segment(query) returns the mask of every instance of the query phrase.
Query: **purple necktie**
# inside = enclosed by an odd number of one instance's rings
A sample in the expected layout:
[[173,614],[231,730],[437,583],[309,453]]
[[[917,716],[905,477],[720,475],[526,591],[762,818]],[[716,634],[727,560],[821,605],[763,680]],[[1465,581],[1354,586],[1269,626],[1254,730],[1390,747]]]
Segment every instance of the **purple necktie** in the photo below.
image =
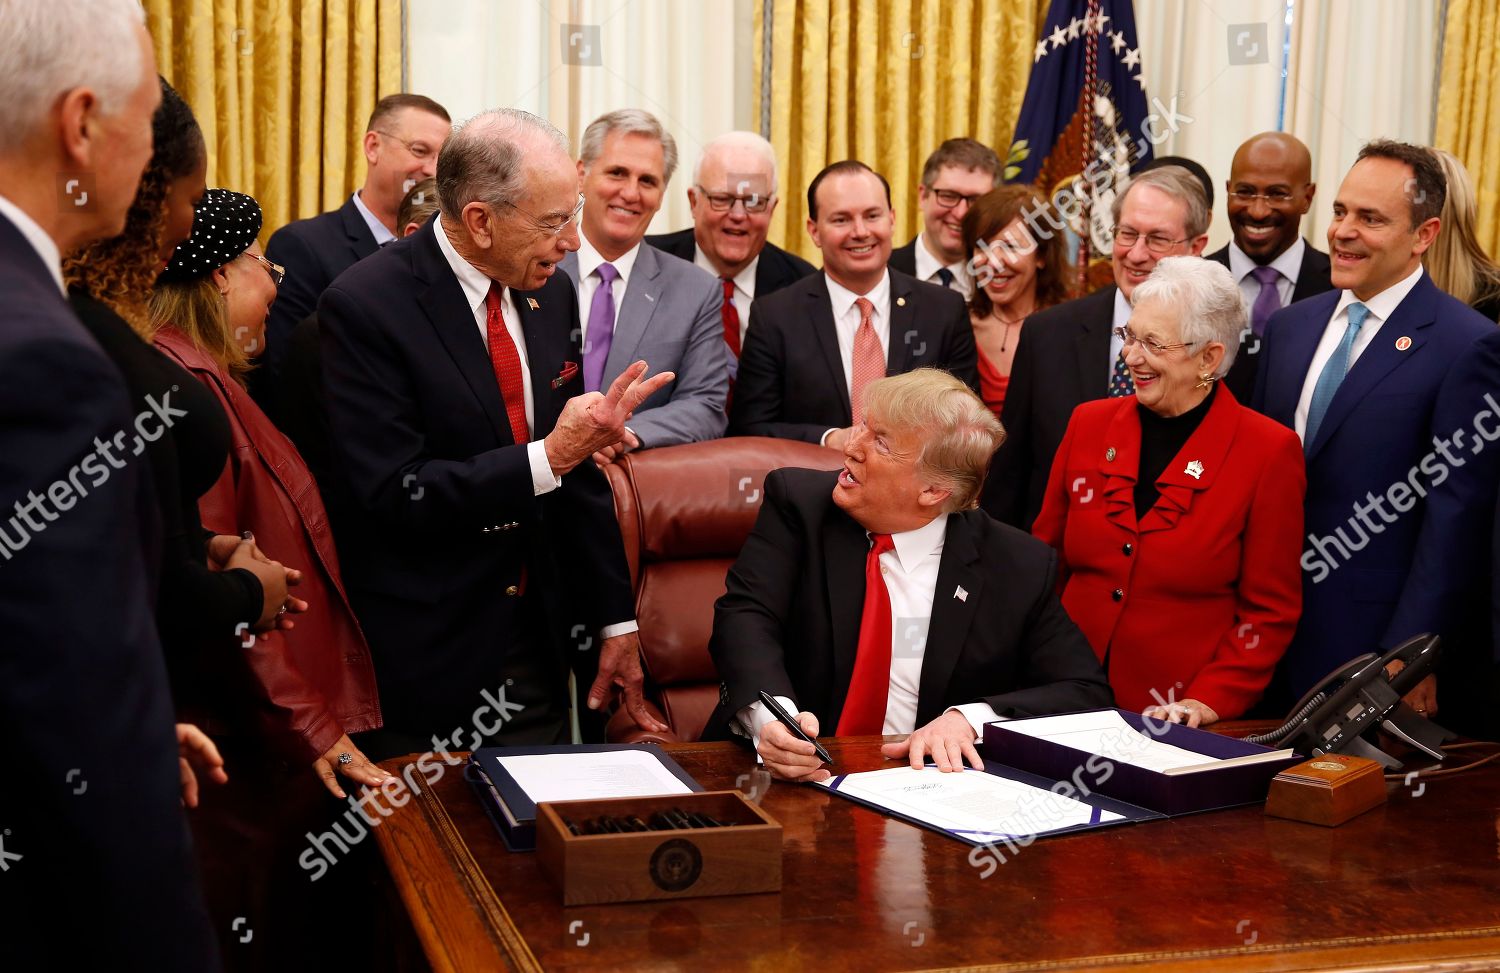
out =
[[1252,270],[1252,276],[1259,282],[1260,290],[1251,309],[1251,324],[1254,335],[1263,335],[1267,319],[1282,306],[1278,286],[1278,282],[1282,275],[1275,268],[1268,266],[1260,266]]
[[583,353],[583,370],[585,391],[596,391],[600,389],[607,359],[611,348],[615,318],[615,312],[612,285],[619,273],[612,264],[606,262],[599,265],[594,273],[601,279],[592,299]]

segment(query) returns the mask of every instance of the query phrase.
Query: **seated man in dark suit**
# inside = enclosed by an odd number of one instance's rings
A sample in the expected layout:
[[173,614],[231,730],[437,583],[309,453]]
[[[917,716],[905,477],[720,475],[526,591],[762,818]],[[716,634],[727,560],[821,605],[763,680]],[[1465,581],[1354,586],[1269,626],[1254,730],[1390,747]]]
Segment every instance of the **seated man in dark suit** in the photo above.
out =
[[973,509],[991,456],[1004,435],[997,419],[962,382],[931,368],[871,383],[866,418],[845,447],[846,466],[836,473],[794,469],[775,471],[766,478],[766,501],[718,600],[710,649],[722,680],[721,701],[708,730],[750,736],[766,765],[779,777],[800,780],[827,779],[811,746],[795,739],[757,700],[760,690],[774,695],[811,735],[911,734],[906,741],[884,747],[884,754],[920,765],[929,753],[943,770],[960,770],[964,759],[982,769],[974,744],[984,723],[1007,717],[1065,712],[1112,705],[1111,689],[1083,634],[1065,614],[1055,593],[1057,558],[1044,544]]
[[862,162],[850,160],[825,167],[808,186],[808,232],[824,255],[824,270],[757,302],[752,309],[730,413],[729,434],[798,439],[841,450],[862,415],[862,391],[871,380],[928,366],[946,369],[977,390],[977,352],[966,307],[960,294],[888,268],[893,221],[888,182]]
[[273,232],[265,248],[265,258],[287,269],[266,324],[265,373],[251,382],[260,402],[271,401],[293,328],[315,310],[320,293],[345,269],[398,237],[402,228],[397,222],[399,204],[416,183],[434,176],[439,151],[452,126],[447,111],[434,100],[415,94],[393,94],[379,100],[371,114],[361,145],[368,167],[364,184],[337,210],[293,222]]
[[58,255],[121,233],[153,147],[153,115],[162,98],[153,49],[140,6],[130,0],[51,0],[45,3],[0,2],[0,70],[9,122],[0,129],[0,412],[0,737],[6,742],[5,782],[0,787],[0,969],[20,970],[124,968],[187,973],[220,969],[218,949],[199,886],[180,790],[178,738],[174,737],[173,702],[152,606],[160,533],[147,463],[130,454],[130,441],[170,417],[131,395],[118,369],[69,307]]
[[735,375],[752,302],[816,272],[815,266],[766,241],[768,227],[779,201],[774,148],[756,132],[732,131],[707,143],[694,170],[693,181],[687,192],[695,226],[675,233],[646,236],[646,243],[696,265],[717,277],[725,294],[721,312],[725,340],[730,350],[730,376]]
[[1306,146],[1291,134],[1266,131],[1247,140],[1235,153],[1227,188],[1227,213],[1233,239],[1223,248],[1206,256],[1230,268],[1250,309],[1250,332],[1243,335],[1239,353],[1223,382],[1241,403],[1249,404],[1253,394],[1265,326],[1270,315],[1286,305],[1331,290],[1329,257],[1300,237],[1300,220],[1310,209],[1317,186],[1311,181],[1311,156]]
[[[1134,383],[1122,357],[1123,329],[1131,314],[1129,299],[1136,285],[1147,278],[1162,256],[1199,255],[1206,244],[1209,212],[1202,183],[1183,166],[1165,166],[1137,174],[1114,199],[1112,218],[1116,228],[1112,252],[1113,284],[1086,296],[1048,308],[1027,318],[1021,327],[1001,418],[1008,435],[1006,446],[998,452],[982,503],[983,509],[1002,521],[1028,530],[1038,514],[1052,464],[1074,409],[1083,402],[1104,397],[1135,394]],[[1032,229],[1040,233],[1057,232],[1045,225]]]
[[962,221],[970,205],[978,198],[993,189],[1001,173],[1001,161],[992,149],[970,138],[955,138],[944,141],[926,160],[918,188],[918,207],[923,219],[923,230],[906,245],[892,251],[889,261],[891,267],[917,279],[953,289],[968,299],[972,296],[973,284],[967,264],[969,256],[963,245]]

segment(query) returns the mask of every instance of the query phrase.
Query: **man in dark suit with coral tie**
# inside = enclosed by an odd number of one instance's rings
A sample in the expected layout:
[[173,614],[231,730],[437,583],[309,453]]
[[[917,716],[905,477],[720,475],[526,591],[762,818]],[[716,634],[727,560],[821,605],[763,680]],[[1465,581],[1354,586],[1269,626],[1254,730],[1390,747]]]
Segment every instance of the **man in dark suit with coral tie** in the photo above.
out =
[[722,680],[721,701],[707,732],[748,736],[773,774],[798,781],[828,778],[810,745],[797,740],[758,701],[761,690],[773,694],[812,735],[911,734],[905,742],[885,745],[884,754],[920,766],[928,753],[944,771],[981,765],[974,745],[984,723],[1003,717],[1065,712],[1112,705],[1112,692],[1085,638],[1062,609],[1055,592],[1057,557],[1046,545],[973,509],[991,455],[1004,436],[998,421],[973,392],[950,374],[924,369],[872,383],[866,392],[867,415],[845,446],[845,467],[836,473],[788,468],[767,476],[765,502],[716,606],[711,651]]
[[1290,306],[1270,317],[1253,407],[1296,431],[1305,443],[1307,477],[1302,616],[1272,686],[1289,703],[1338,666],[1363,653],[1390,649],[1416,634],[1432,632],[1444,638],[1444,657],[1436,679],[1423,680],[1406,698],[1419,713],[1445,712],[1463,718],[1491,705],[1469,696],[1476,678],[1492,666],[1485,604],[1490,531],[1500,454],[1489,441],[1497,436],[1495,390],[1500,387],[1500,328],[1433,285],[1420,260],[1439,232],[1446,182],[1441,166],[1425,147],[1378,140],[1365,146],[1338,190],[1328,234],[1335,291]]
[[1265,325],[1271,314],[1288,304],[1331,290],[1329,257],[1300,237],[1300,221],[1311,207],[1317,186],[1311,181],[1311,156],[1306,146],[1294,136],[1283,132],[1265,132],[1248,139],[1235,153],[1227,186],[1227,213],[1232,235],[1231,243],[1206,257],[1230,268],[1252,313],[1239,350],[1224,383],[1242,404],[1252,400]]
[[386,725],[378,749],[386,754],[488,741],[554,743],[566,737],[566,672],[581,650],[599,652],[588,705],[598,709],[617,685],[644,728],[662,728],[644,709],[632,592],[609,489],[590,456],[620,441],[629,411],[672,378],[670,371],[641,382],[644,362],[628,368],[607,392],[583,393],[573,287],[556,269],[564,254],[577,249],[578,183],[565,137],[544,120],[506,108],[477,116],[448,139],[436,168],[441,213],[418,232],[349,269],[325,291],[318,310],[335,463],[351,507],[339,524],[346,583],[376,658]]
[[959,294],[888,268],[893,221],[888,182],[864,164],[853,160],[828,165],[810,183],[808,231],[825,257],[822,271],[757,302],[752,309],[730,414],[729,434],[798,439],[841,449],[861,415],[859,394],[868,380],[930,366],[946,369],[972,388],[977,388],[977,352],[965,304]]

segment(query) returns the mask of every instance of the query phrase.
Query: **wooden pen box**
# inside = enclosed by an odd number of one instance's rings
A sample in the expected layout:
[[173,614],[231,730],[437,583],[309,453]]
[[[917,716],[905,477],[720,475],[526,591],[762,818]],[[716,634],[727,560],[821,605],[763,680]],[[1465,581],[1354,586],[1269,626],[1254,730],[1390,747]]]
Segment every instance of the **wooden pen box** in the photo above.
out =
[[[537,806],[537,854],[543,870],[561,888],[565,906],[777,891],[781,889],[782,827],[737,790],[656,796],[543,803]],[[600,816],[649,818],[654,812],[674,809],[707,815],[726,824],[722,827],[583,835],[572,835],[564,821],[580,822]]]
[[1387,793],[1382,766],[1375,761],[1355,756],[1336,754],[1322,756],[1297,764],[1279,773],[1272,781],[1265,811],[1269,815],[1327,826],[1337,826],[1386,801]]

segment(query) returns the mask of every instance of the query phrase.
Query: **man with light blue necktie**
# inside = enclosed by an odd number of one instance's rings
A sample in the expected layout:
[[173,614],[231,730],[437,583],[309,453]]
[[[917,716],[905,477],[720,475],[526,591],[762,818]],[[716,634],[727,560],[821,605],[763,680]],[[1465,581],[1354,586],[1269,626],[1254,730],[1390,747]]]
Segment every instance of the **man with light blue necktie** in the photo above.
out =
[[1287,704],[1344,662],[1364,653],[1388,650],[1416,633],[1435,632],[1444,639],[1444,658],[1436,678],[1429,677],[1407,696],[1409,706],[1429,717],[1442,708],[1445,725],[1460,726],[1484,707],[1471,689],[1493,665],[1488,634],[1488,566],[1500,448],[1485,448],[1490,437],[1500,438],[1500,329],[1436,287],[1421,267],[1421,257],[1437,235],[1446,184],[1439,162],[1423,147],[1382,140],[1366,145],[1338,191],[1328,232],[1334,291],[1292,305],[1269,317],[1253,407],[1296,430],[1304,443],[1307,473],[1302,619],[1271,688]]
[[579,252],[569,253],[559,265],[578,289],[585,390],[604,389],[633,362],[645,358],[656,371],[674,371],[676,378],[641,405],[629,421],[624,440],[595,454],[595,462],[607,463],[632,449],[680,444],[716,438],[725,434],[729,368],[721,315],[723,296],[718,280],[690,262],[641,244],[678,161],[675,141],[655,117],[639,109],[623,109],[599,117],[584,131],[578,166],[583,202]]

